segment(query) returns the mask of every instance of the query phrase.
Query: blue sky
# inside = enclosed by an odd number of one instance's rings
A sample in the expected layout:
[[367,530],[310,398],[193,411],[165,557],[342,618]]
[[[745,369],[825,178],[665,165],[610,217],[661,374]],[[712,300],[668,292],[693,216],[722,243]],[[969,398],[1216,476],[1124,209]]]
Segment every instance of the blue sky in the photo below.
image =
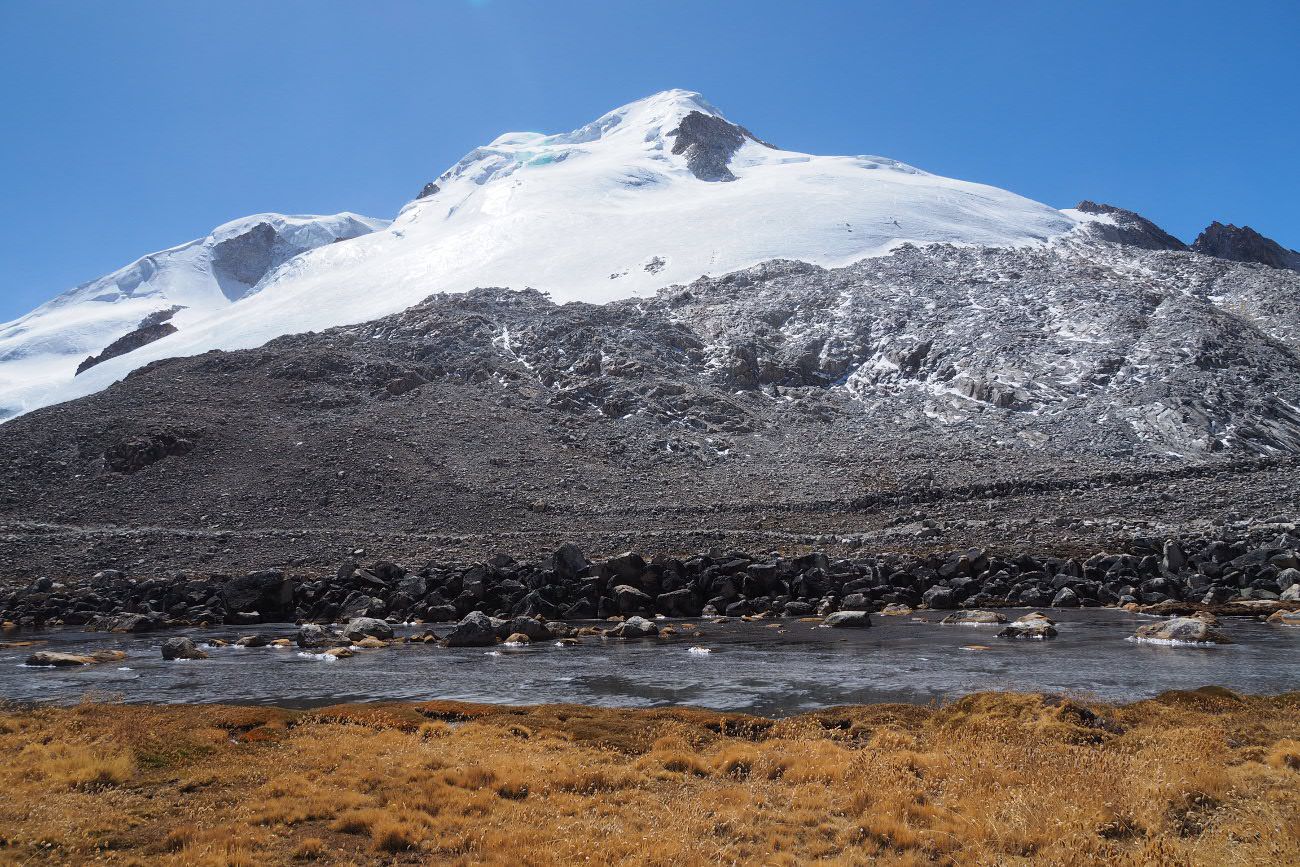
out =
[[502,0],[177,2],[0,0],[0,67],[6,122],[0,148],[5,206],[0,212],[0,320],[10,319],[61,291],[153,251],[205,234],[223,221],[259,211],[392,215],[427,182],[469,150],[509,130],[564,131],[621,104],[670,86],[698,90],[734,120],[785,148],[822,153],[883,154],[937,173],[997,185],[1062,208],[1086,197],[1136,209],[1187,240],[1212,219],[1251,225],[1289,247],[1300,247],[1300,98],[1300,3],[1292,2],[798,2],[595,2]]

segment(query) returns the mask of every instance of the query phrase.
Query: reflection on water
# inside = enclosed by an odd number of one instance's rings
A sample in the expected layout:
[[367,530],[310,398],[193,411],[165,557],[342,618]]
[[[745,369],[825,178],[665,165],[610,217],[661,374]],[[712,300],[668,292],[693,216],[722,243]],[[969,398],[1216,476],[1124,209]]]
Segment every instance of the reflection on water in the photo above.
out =
[[[935,612],[923,622],[906,617],[875,617],[872,629],[835,631],[799,621],[701,623],[700,634],[637,642],[586,638],[581,647],[560,647],[548,642],[522,647],[448,649],[424,644],[398,645],[331,662],[293,648],[211,648],[209,660],[164,662],[158,649],[167,635],[109,636],[68,629],[5,635],[6,640],[47,640],[39,649],[76,652],[112,647],[129,653],[123,664],[69,669],[30,669],[21,664],[34,648],[0,648],[0,699],[71,703],[96,695],[136,702],[208,702],[308,706],[352,701],[449,699],[501,703],[571,702],[609,706],[687,705],[776,715],[841,704],[892,701],[924,703],[984,690],[1067,692],[1120,701],[1212,684],[1248,693],[1274,693],[1300,688],[1300,629],[1229,618],[1222,627],[1236,644],[1205,648],[1150,645],[1125,641],[1146,618],[1120,611],[1092,609],[1052,613],[1060,620],[1059,638],[1044,643],[995,639],[996,627],[940,626]],[[189,631],[195,641],[251,634],[293,635],[291,625]]]

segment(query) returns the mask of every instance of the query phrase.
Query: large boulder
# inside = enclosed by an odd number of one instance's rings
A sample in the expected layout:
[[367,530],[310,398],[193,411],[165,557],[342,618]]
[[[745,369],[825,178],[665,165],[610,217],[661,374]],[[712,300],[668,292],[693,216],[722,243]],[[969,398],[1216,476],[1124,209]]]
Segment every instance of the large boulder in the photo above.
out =
[[135,613],[114,614],[97,618],[87,625],[87,631],[97,631],[117,633],[136,633],[156,630],[162,628],[166,624],[163,619],[153,614]]
[[1000,631],[996,637],[1012,639],[1032,639],[1043,640],[1056,637],[1055,621],[1040,612],[1032,612],[1021,617]]
[[1266,622],[1276,624],[1300,627],[1300,611],[1286,611],[1278,610],[1269,615]]
[[606,633],[612,637],[628,639],[653,637],[658,635],[659,630],[656,624],[642,617],[632,616]]
[[453,628],[444,641],[447,647],[478,647],[495,645],[497,638],[497,630],[499,622],[480,611],[474,611],[467,615]]
[[38,652],[28,657],[25,664],[34,667],[68,667],[107,663],[121,661],[126,659],[126,653],[122,651],[99,650],[89,654],[75,654],[47,651]]
[[574,543],[564,543],[551,555],[551,565],[554,572],[563,579],[570,580],[576,578],[587,570],[589,564],[583,552]]
[[552,633],[548,628],[548,624],[536,619],[528,617],[516,617],[502,623],[497,632],[498,636],[505,635],[522,634],[532,641],[543,641],[552,638]]
[[653,612],[654,599],[646,593],[631,585],[621,584],[614,588],[614,600],[620,613]]
[[1230,643],[1229,639],[1204,619],[1195,617],[1175,617],[1168,620],[1141,626],[1136,631],[1134,638],[1144,641],[1164,641],[1194,643]]
[[995,625],[1005,623],[1007,618],[1000,613],[981,609],[965,610],[945,616],[940,622],[946,625]]
[[1072,608],[1080,606],[1080,601],[1078,596],[1070,587],[1062,587],[1053,598],[1051,602],[1051,607],[1062,608]]
[[832,628],[862,628],[871,626],[870,613],[865,611],[841,611],[828,615],[822,625]]
[[935,586],[927,590],[922,596],[924,604],[931,609],[950,609],[955,607],[955,602],[951,588],[940,586]]
[[186,637],[177,637],[166,640],[161,647],[161,652],[163,660],[176,660],[180,659],[191,660],[207,659],[208,655],[197,647],[191,639]]
[[352,641],[359,641],[367,637],[371,637],[383,640],[391,640],[394,636],[394,632],[391,626],[384,621],[367,617],[360,617],[350,620],[342,630],[343,636]]
[[306,649],[315,649],[336,646],[340,641],[323,626],[316,624],[305,624],[298,630],[296,641],[299,647]]
[[270,621],[291,619],[294,611],[294,583],[279,570],[270,568],[228,580],[220,592],[228,613],[258,612],[263,619]]

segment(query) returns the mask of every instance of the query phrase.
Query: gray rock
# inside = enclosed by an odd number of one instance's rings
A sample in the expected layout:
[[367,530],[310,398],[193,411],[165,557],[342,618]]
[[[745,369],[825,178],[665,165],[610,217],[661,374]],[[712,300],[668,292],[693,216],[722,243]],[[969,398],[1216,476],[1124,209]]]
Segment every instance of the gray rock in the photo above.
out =
[[827,616],[823,622],[824,626],[832,628],[861,628],[871,626],[870,613],[865,611],[840,611]]
[[1053,598],[1051,602],[1051,607],[1062,608],[1068,608],[1079,607],[1080,601],[1076,593],[1070,587],[1063,587]]
[[359,617],[349,621],[342,631],[343,635],[350,640],[358,641],[366,637],[372,637],[383,640],[391,640],[394,635],[393,627],[384,621],[373,618]]
[[444,642],[449,647],[475,647],[492,646],[496,644],[499,622],[480,611],[474,611],[464,617],[448,634]]
[[614,587],[614,599],[620,613],[652,612],[654,607],[654,599],[644,592],[632,586],[624,584]]
[[1172,641],[1195,643],[1231,643],[1228,638],[1203,619],[1195,617],[1175,617],[1162,622],[1143,625],[1136,630],[1135,637],[1141,640]]
[[312,649],[336,646],[340,642],[336,637],[323,627],[317,624],[304,624],[299,628],[296,638],[296,642],[299,647],[306,649]]
[[1007,619],[1003,614],[987,610],[976,609],[972,610],[962,611],[945,616],[940,622],[947,625],[992,625],[1005,623]]
[[639,616],[633,616],[616,626],[607,633],[611,637],[628,639],[653,637],[658,635],[659,629],[657,625],[651,621]]
[[38,652],[28,657],[25,664],[34,667],[67,667],[98,664],[121,661],[127,658],[124,651],[101,650],[86,654],[75,654],[47,651]]
[[925,605],[932,609],[950,609],[956,606],[951,589],[943,586],[936,586],[929,589],[922,595],[922,599]]
[[189,637],[177,637],[166,640],[161,646],[161,655],[164,660],[176,660],[180,659],[191,660],[208,659],[208,654],[198,648]]

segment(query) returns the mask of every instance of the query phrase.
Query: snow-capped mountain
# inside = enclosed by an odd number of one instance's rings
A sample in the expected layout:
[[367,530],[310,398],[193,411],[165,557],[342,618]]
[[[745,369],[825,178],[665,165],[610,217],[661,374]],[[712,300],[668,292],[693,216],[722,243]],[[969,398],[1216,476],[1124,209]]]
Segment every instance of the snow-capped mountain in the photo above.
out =
[[184,330],[245,298],[270,271],[305,251],[386,228],[389,222],[343,213],[331,216],[289,216],[263,213],[226,223],[203,238],[148,255],[112,273],[68,291],[17,320],[0,325],[0,420],[48,404],[54,391],[71,383],[84,361],[119,340],[143,331]]
[[[662,287],[782,258],[834,267],[887,252],[906,242],[1018,246],[1039,244],[1074,229],[1079,218],[997,188],[940,177],[880,156],[812,156],[775,148],[727,119],[698,94],[673,89],[624,106],[575,131],[558,135],[510,132],[471,152],[431,184],[385,228],[338,244],[321,244],[228,293],[215,277],[204,276],[206,305],[170,293],[151,302],[115,308],[113,318],[83,309],[95,289],[61,299],[69,328],[39,310],[67,361],[40,370],[40,383],[17,368],[6,372],[3,403],[19,411],[97,391],[143,364],[159,358],[257,346],[276,336],[361,322],[398,312],[438,291],[459,292],[485,286],[543,289],[558,301],[604,302],[650,295]],[[179,303],[187,306],[174,320],[177,331],[71,377],[76,362],[134,328],[146,313]],[[104,325],[91,333],[74,327],[83,314]],[[350,217],[354,236],[378,223]],[[27,317],[6,329],[31,327]],[[195,243],[207,250],[213,239]]]

